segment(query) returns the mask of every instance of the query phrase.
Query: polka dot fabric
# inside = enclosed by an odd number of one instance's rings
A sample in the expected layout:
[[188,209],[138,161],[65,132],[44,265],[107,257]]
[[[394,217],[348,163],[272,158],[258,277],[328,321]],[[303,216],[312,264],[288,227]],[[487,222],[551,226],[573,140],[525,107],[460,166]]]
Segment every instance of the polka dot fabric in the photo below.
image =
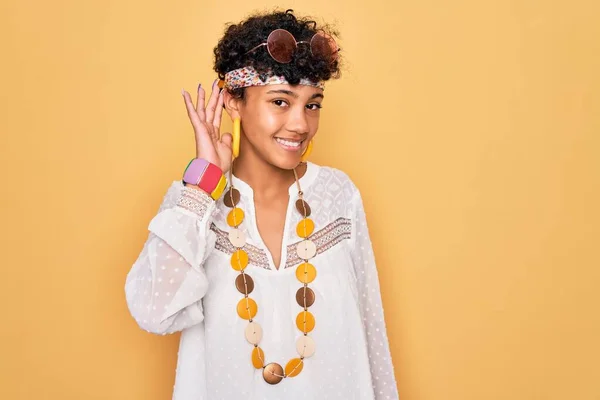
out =
[[[361,195],[349,177],[341,171],[309,162],[307,170],[300,180],[305,199],[311,205],[316,231],[341,218],[352,220],[350,236],[323,251],[313,259],[318,277],[310,284],[317,300],[311,308],[317,323],[311,335],[316,345],[315,354],[306,360],[301,373],[274,386],[267,384],[251,362],[252,346],[243,335],[247,322],[238,317],[236,311],[239,294],[233,283],[237,274],[229,265],[230,255],[216,249],[216,232],[210,229],[212,223],[220,230],[229,231],[226,220],[227,210],[222,198],[216,201],[183,186],[179,180],[172,183],[156,215],[149,224],[149,237],[126,278],[125,291],[129,310],[140,327],[149,332],[163,335],[181,331],[173,400],[277,400],[281,399],[302,400],[372,400],[399,399],[390,353],[376,267]],[[241,194],[240,202],[246,214],[240,229],[247,235],[247,242],[267,252],[268,262],[263,265],[248,264],[247,270],[256,282],[253,297],[259,305],[255,320],[262,326],[264,333],[261,345],[269,362],[284,363],[297,355],[296,342],[300,334],[295,324],[298,307],[295,297],[298,285],[294,268],[277,268],[258,231],[252,187],[234,176],[234,184]],[[288,188],[290,194],[280,258],[285,265],[287,246],[295,241],[298,218],[295,206],[297,192],[295,183]]]
[[379,279],[362,199],[357,190],[352,202],[355,213],[352,230],[353,234],[352,253],[353,264],[357,274],[357,283],[360,312],[367,337],[370,369],[373,377],[373,386],[376,399],[392,399],[398,397],[393,367],[386,332],[386,326],[380,292]]

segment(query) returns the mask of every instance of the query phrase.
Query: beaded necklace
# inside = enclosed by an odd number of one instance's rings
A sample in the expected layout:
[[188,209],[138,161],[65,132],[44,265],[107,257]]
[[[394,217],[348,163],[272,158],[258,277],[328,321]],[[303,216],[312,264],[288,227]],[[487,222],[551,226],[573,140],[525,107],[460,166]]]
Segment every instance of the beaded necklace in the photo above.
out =
[[315,328],[315,318],[308,308],[315,303],[315,292],[307,286],[316,278],[317,270],[308,261],[316,255],[316,244],[307,238],[314,232],[314,223],[309,217],[312,211],[304,199],[295,167],[293,170],[298,191],[298,199],[295,204],[297,210],[303,218],[296,227],[296,232],[302,240],[296,247],[297,256],[304,261],[299,264],[296,270],[296,276],[302,285],[296,293],[296,301],[302,309],[296,317],[296,326],[304,334],[299,337],[296,343],[296,348],[300,357],[293,358],[286,364],[285,369],[279,364],[275,362],[265,364],[265,357],[264,352],[259,346],[263,333],[260,325],[254,321],[258,308],[257,302],[248,296],[254,289],[254,280],[244,271],[249,261],[248,253],[243,248],[246,243],[246,235],[238,228],[244,218],[244,211],[237,206],[240,200],[240,192],[233,186],[233,163],[229,172],[230,189],[225,193],[224,200],[225,205],[231,209],[227,217],[227,223],[232,228],[228,235],[230,243],[236,248],[231,257],[231,267],[240,273],[235,280],[235,285],[238,291],[245,296],[237,303],[237,313],[240,318],[249,321],[245,331],[245,336],[248,342],[254,346],[251,355],[252,365],[257,369],[263,369],[263,377],[266,382],[273,385],[279,383],[285,378],[295,377],[303,370],[304,359],[313,355],[315,351],[315,344],[313,339],[307,335]]

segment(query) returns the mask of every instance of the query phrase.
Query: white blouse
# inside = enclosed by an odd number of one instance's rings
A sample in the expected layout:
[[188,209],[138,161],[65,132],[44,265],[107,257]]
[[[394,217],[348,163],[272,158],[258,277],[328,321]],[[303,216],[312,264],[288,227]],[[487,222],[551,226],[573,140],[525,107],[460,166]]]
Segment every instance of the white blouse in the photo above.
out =
[[[173,397],[177,400],[254,400],[399,399],[386,330],[377,271],[360,192],[348,176],[340,170],[308,162],[306,173],[299,179],[304,198],[311,208],[315,229],[310,238],[317,246],[317,255],[309,261],[318,269],[316,279],[308,285],[315,293],[316,300],[309,310],[315,317],[316,326],[309,334],[317,344],[315,354],[305,359],[303,369],[297,376],[284,379],[276,385],[269,385],[263,378],[262,369],[255,369],[251,362],[252,345],[246,339],[244,332],[248,322],[237,315],[236,305],[245,296],[236,289],[235,280],[239,273],[231,267],[230,260],[234,247],[229,243],[226,218],[230,209],[223,203],[224,195],[216,202],[203,192],[183,186],[182,181],[174,181],[168,190],[157,214],[149,224],[149,237],[127,276],[125,290],[129,310],[141,328],[149,332],[162,335],[182,331]],[[258,313],[254,319],[263,329],[263,337],[259,344],[265,354],[265,363],[276,362],[284,368],[289,360],[299,357],[296,347],[296,339],[304,334],[295,326],[296,316],[302,309],[296,301],[296,292],[302,285],[296,277],[296,267],[301,261],[294,250],[300,240],[295,231],[301,216],[294,206],[298,196],[296,183],[291,184],[281,254],[281,266],[277,268],[258,232],[252,187],[233,175],[234,185],[241,193],[240,207],[246,213],[241,228],[247,235],[245,249],[249,255],[249,264],[245,271],[254,281],[255,287],[250,296],[258,303]]]

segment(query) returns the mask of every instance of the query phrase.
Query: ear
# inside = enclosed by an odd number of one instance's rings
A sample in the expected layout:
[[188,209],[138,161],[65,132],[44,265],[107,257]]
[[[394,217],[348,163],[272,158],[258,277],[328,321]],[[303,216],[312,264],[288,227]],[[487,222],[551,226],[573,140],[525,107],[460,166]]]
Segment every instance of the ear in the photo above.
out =
[[240,117],[240,107],[242,100],[233,96],[227,89],[225,89],[223,94],[224,98],[223,100],[223,104],[227,112],[232,120]]

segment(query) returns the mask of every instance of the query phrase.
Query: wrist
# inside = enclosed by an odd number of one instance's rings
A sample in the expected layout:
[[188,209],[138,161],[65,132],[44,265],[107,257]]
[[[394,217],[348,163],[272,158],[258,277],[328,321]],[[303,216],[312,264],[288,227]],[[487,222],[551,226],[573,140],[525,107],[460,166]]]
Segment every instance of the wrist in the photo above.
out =
[[227,183],[225,176],[221,169],[216,165],[202,158],[194,158],[189,163],[184,172],[182,181],[184,185],[193,187],[203,191],[211,196],[216,201],[222,195]]

